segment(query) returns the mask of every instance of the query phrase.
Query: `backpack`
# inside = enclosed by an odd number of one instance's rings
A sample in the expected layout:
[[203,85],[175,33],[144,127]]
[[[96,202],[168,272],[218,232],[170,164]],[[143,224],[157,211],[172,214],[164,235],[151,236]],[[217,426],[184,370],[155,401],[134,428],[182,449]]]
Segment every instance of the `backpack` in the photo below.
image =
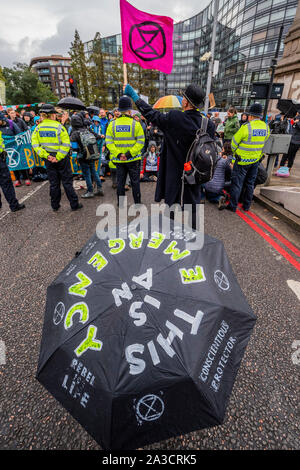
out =
[[257,176],[256,178],[255,185],[259,185],[263,184],[267,181],[268,175],[267,171],[260,161],[258,168]]
[[96,137],[87,129],[83,131],[80,131],[80,139],[84,150],[84,154],[85,155],[80,158],[85,158],[87,160],[97,160],[100,158],[100,154],[98,146]]
[[191,185],[199,185],[210,181],[213,177],[220,149],[215,141],[207,133],[208,118],[202,117],[202,121],[201,128],[197,130],[196,136],[188,152],[184,166],[183,176],[182,178],[184,183]]

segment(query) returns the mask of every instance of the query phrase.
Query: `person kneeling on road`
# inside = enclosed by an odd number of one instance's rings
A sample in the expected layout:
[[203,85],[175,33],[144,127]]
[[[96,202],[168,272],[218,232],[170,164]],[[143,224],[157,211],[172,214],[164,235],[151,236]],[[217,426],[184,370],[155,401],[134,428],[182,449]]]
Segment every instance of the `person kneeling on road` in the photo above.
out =
[[141,182],[146,182],[157,181],[157,176],[159,168],[159,161],[160,159],[158,150],[154,141],[150,141],[147,152],[145,152],[140,175]]
[[[87,128],[84,124],[84,120],[80,114],[72,115],[71,122],[72,130],[70,138],[72,142],[76,142],[78,145],[78,158],[87,187],[87,192],[80,197],[85,198],[91,198],[95,195],[104,196],[101,180],[95,166],[97,160],[99,165],[100,154],[97,143],[97,135],[92,130]],[[94,180],[97,186],[97,189],[94,193],[92,179]]]
[[40,114],[43,120],[36,128],[32,135],[32,147],[39,157],[45,159],[46,168],[50,185],[50,190],[51,206],[54,211],[58,211],[60,207],[61,195],[61,190],[60,183],[62,182],[66,195],[70,203],[71,209],[75,211],[84,207],[78,201],[78,197],[73,187],[73,176],[71,168],[69,156],[70,146],[70,139],[67,131],[63,125],[56,121],[56,112],[54,106],[50,104],[44,104],[40,109]]

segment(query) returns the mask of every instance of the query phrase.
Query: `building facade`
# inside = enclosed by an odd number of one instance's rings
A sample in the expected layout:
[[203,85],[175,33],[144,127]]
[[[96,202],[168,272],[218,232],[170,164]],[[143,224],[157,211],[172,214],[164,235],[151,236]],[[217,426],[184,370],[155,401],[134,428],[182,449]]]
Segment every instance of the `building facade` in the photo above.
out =
[[294,21],[284,41],[285,45],[282,59],[278,63],[275,73],[275,82],[280,82],[285,84],[282,99],[294,99],[300,101],[300,2],[299,4]]
[[[292,24],[295,17],[298,4],[298,0],[220,0],[219,4],[216,43],[215,50],[215,59],[219,61],[219,69],[212,82],[212,89],[217,107],[225,109],[230,105],[234,105],[241,111],[249,105],[249,97],[251,90],[251,83],[255,81],[268,81],[270,77],[270,69],[271,61],[274,56],[281,26],[284,26],[282,43],[280,47],[280,58],[284,48],[284,39]],[[158,97],[169,94],[177,94],[190,83],[198,84],[206,89],[208,62],[201,59],[211,48],[213,22],[214,0],[208,6],[196,15],[174,25],[173,47],[174,51],[174,63],[172,73],[168,75],[160,73],[159,80]],[[115,59],[118,49],[121,45],[121,34],[102,38],[103,51],[108,53],[105,66],[108,70]],[[85,51],[88,56],[92,41],[85,43]]]
[[52,55],[50,56],[38,57],[31,59],[30,66],[38,75],[40,81],[49,86],[54,94],[58,96],[60,99],[70,95],[69,79],[70,77],[69,73],[71,58],[60,55]]

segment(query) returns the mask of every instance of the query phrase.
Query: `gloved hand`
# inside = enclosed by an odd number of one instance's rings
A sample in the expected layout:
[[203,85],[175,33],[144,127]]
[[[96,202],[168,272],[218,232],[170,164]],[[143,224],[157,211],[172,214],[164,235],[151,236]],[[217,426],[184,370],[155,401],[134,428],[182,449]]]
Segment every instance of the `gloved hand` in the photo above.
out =
[[124,91],[124,94],[130,97],[135,102],[140,98],[138,94],[135,91],[131,85],[127,84]]

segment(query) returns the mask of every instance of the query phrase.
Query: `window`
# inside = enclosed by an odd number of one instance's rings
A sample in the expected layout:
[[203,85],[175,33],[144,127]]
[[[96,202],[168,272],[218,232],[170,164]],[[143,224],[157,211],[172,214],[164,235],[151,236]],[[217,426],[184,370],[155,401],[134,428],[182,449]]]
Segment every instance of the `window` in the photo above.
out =
[[287,2],[287,0],[273,0],[273,7],[278,5],[279,4],[286,4]]
[[242,47],[248,45],[250,42],[250,35],[246,35],[248,36],[243,36],[240,41],[240,47]]
[[261,68],[261,60],[250,60],[248,63],[248,70],[256,70]]
[[261,45],[252,47],[250,50],[250,56],[255,56],[263,54],[264,50],[264,46],[263,44]]
[[255,15],[256,9],[256,4],[255,6],[247,10],[244,14],[244,21],[248,19],[253,17]]
[[288,8],[286,11],[286,16],[284,17],[289,18],[294,18],[296,13],[296,7],[291,7],[293,8]]
[[245,33],[250,31],[253,30],[254,21],[253,20],[249,22],[244,25],[243,24],[242,31],[242,36]]
[[264,53],[266,54],[274,52],[276,49],[276,43],[277,45],[276,41],[272,41],[274,42],[267,43],[265,46]]
[[258,2],[258,8],[257,13],[259,13],[264,10],[268,8],[272,5],[272,0],[264,0],[266,1],[262,1]]
[[269,14],[256,19],[255,24],[255,28],[256,28],[263,25],[267,24],[269,21]]
[[252,41],[253,42],[261,41],[265,39],[267,34],[267,31],[263,31],[258,33],[253,34]]
[[272,13],[270,19],[271,23],[281,20],[285,17],[284,16],[285,11],[283,10],[282,10]]

